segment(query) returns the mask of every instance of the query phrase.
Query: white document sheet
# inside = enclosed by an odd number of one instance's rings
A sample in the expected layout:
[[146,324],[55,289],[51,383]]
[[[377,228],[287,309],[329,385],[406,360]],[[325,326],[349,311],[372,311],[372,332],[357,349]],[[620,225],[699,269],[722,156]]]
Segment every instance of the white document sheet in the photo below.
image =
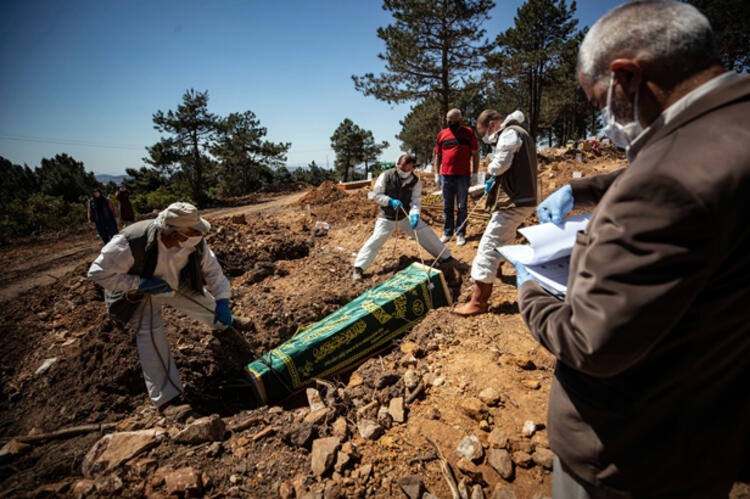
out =
[[567,218],[559,225],[548,223],[528,227],[518,230],[530,243],[523,245],[509,245],[496,249],[505,259],[524,265],[532,278],[549,291],[557,295],[564,295],[567,290],[567,283],[569,271],[569,258],[575,243],[576,233],[587,228],[591,214],[584,214]]

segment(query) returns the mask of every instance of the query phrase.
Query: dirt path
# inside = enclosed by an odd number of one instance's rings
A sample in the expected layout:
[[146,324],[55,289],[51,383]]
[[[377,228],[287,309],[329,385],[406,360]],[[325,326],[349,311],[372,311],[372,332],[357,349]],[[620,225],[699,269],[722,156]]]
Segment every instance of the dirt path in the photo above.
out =
[[[9,300],[34,287],[50,285],[82,263],[94,261],[101,247],[101,242],[93,229],[86,233],[73,235],[62,239],[51,241],[41,240],[31,244],[0,249],[0,267],[4,270],[0,276],[0,301]],[[295,192],[270,199],[259,203],[235,207],[206,210],[203,215],[209,220],[236,215],[257,215],[273,213],[295,203],[306,192]]]

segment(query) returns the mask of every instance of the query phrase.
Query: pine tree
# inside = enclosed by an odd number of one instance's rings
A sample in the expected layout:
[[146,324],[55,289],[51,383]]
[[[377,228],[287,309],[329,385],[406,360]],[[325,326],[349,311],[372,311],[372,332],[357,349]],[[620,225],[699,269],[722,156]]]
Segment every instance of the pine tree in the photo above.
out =
[[502,80],[515,86],[524,94],[525,102],[522,110],[527,117],[531,134],[536,138],[539,130],[543,92],[554,82],[555,73],[561,64],[565,53],[578,44],[577,20],[573,16],[576,10],[576,2],[572,1],[569,8],[566,4],[566,0],[528,0],[517,10],[513,26],[497,37],[496,45],[499,50],[487,58],[488,69],[499,73]]
[[745,0],[688,0],[688,2],[700,10],[709,20],[714,31],[717,45],[723,64],[727,70],[734,70],[739,73],[750,71],[750,11]]
[[349,178],[349,172],[351,168],[362,162],[364,154],[363,149],[363,130],[357,125],[353,123],[350,119],[346,118],[339,125],[330,138],[332,148],[336,154],[335,167],[345,183]]
[[232,113],[217,122],[218,133],[216,142],[211,148],[212,155],[220,161],[219,172],[219,186],[223,195],[242,195],[255,191],[275,178],[287,180],[285,176],[274,175],[274,169],[278,170],[283,167],[291,143],[274,143],[264,139],[268,130],[260,125],[260,121],[252,111],[241,113]]
[[212,171],[214,163],[206,153],[209,149],[216,133],[217,117],[208,112],[208,91],[200,92],[190,89],[183,94],[182,102],[175,111],[170,110],[166,113],[160,110],[153,115],[154,128],[161,133],[169,134],[154,145],[146,148],[149,155],[144,161],[160,169],[179,184],[185,184],[193,201],[199,205],[206,201],[208,179],[213,178]]
[[377,29],[377,36],[386,43],[386,51],[377,56],[386,62],[386,72],[376,75],[372,73],[352,77],[357,90],[389,103],[400,103],[410,101],[420,101],[431,97],[439,100],[442,117],[446,114],[457,91],[469,85],[475,72],[481,68],[482,58],[488,48],[482,23],[489,18],[489,13],[495,2],[483,0],[384,0],[383,9],[390,12],[394,19],[394,23]]

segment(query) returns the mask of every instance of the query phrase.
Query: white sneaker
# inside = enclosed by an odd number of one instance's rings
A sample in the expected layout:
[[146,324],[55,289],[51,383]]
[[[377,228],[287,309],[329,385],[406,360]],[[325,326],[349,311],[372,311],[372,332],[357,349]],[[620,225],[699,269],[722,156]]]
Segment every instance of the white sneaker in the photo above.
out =
[[464,236],[458,235],[456,239],[456,245],[458,246],[462,246],[466,244],[466,240]]
[[440,239],[441,242],[444,243],[448,242],[451,238],[451,236],[447,235],[444,234]]

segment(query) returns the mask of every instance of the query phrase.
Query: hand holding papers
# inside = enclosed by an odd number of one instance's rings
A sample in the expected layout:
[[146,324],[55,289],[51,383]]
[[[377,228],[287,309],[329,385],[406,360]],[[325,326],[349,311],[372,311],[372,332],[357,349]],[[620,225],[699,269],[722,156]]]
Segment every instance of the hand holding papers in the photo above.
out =
[[526,245],[509,245],[498,248],[497,251],[506,259],[515,265],[524,267],[533,280],[555,295],[564,296],[567,291],[567,282],[569,270],[569,258],[575,242],[576,232],[586,229],[591,214],[585,214],[567,218],[560,224],[546,223],[524,228],[518,231],[530,242]]

